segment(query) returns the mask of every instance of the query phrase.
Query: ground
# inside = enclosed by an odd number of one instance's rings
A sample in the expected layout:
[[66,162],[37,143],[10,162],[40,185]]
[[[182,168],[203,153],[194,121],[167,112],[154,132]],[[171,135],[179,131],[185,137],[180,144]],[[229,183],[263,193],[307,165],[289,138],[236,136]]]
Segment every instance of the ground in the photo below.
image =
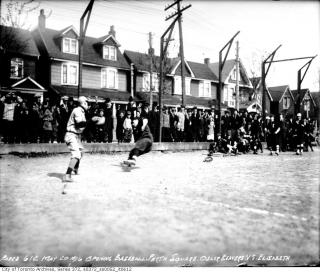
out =
[[1,179],[0,256],[2,265],[29,266],[37,265],[46,266],[186,266],[236,266],[243,263],[256,266],[289,266],[314,265],[319,263],[319,203],[320,149],[302,155],[298,157],[292,153],[283,153],[279,156],[269,156],[265,153],[224,157],[215,155],[212,162],[203,162],[206,151],[171,153],[152,152],[139,158],[138,167],[130,172],[123,171],[119,164],[128,154],[86,154],[81,164],[80,175],[74,177],[75,182],[67,185],[66,194],[61,194],[63,186],[61,179],[69,160],[68,154],[34,158],[21,158],[14,156],[4,156],[0,159]]

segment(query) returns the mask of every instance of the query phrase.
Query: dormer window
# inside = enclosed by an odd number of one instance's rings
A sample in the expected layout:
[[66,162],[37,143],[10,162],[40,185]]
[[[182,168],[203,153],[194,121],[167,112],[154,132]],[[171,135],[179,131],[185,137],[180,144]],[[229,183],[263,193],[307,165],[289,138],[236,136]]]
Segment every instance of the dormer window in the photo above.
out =
[[116,61],[117,60],[116,49],[114,46],[104,45],[103,48],[103,57],[104,59]]
[[62,51],[65,53],[73,54],[77,54],[78,52],[78,41],[76,39],[70,38],[65,38],[67,37],[63,38],[63,42]]

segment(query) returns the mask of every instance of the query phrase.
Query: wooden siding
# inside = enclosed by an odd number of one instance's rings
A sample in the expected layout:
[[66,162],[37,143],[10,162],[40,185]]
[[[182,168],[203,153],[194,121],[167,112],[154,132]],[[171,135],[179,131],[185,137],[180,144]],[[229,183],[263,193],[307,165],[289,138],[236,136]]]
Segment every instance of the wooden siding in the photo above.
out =
[[[84,88],[97,89],[101,89],[101,67],[85,66],[83,66],[82,75],[82,84]],[[51,84],[56,85],[61,85],[61,73],[62,62],[54,62],[51,66]],[[119,70],[118,71],[118,90],[121,91],[127,91],[128,87],[128,77],[127,72]]]

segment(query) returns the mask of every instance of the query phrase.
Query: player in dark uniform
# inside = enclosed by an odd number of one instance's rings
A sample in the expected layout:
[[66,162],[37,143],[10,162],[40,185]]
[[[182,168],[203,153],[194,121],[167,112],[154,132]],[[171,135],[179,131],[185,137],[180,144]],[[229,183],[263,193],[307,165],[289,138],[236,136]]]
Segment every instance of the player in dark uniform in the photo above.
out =
[[269,143],[268,145],[270,149],[270,155],[273,155],[273,151],[275,151],[275,155],[279,155],[279,139],[280,133],[279,135],[280,129],[279,122],[275,120],[274,116],[272,115],[270,119],[270,121],[267,127],[267,130],[269,134]]
[[296,148],[296,154],[298,155],[302,155],[303,151],[304,132],[305,127],[301,118],[301,113],[298,113],[297,115],[297,119],[294,121],[293,126],[293,135],[294,141]]
[[133,122],[133,126],[137,128],[137,140],[135,143],[135,147],[130,151],[129,156],[127,160],[123,162],[126,165],[130,166],[134,166],[136,163],[136,159],[141,155],[150,152],[152,148],[153,141],[153,137],[151,133],[150,129],[148,125],[148,119],[143,115],[142,115],[140,120],[136,119]]

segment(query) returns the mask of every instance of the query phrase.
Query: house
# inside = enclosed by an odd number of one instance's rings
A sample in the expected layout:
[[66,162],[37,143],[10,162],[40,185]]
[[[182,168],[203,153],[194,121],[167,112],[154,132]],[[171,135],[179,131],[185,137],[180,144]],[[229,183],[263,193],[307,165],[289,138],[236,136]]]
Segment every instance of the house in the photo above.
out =
[[317,122],[317,127],[316,127],[319,132],[320,122],[320,90],[316,92],[312,92],[312,96],[316,104],[315,113],[315,119]]
[[270,107],[266,107],[267,112],[274,115],[283,114],[284,117],[294,116],[294,98],[292,93],[288,85],[284,85],[280,86],[268,87],[268,91],[269,91],[271,97],[270,102]]
[[[196,107],[203,109],[210,109],[215,107],[217,88],[217,78],[205,63],[198,63],[185,60],[185,67],[184,71],[186,92],[185,103],[187,108]],[[125,50],[124,55],[130,64],[131,62],[134,67],[134,78],[133,80],[134,92],[138,99],[149,101],[150,97],[150,65],[151,59],[150,54],[146,54],[133,51]],[[175,107],[182,104],[181,68],[181,62],[180,58],[168,58],[164,66],[164,71],[165,75],[164,82],[164,92],[162,96],[162,103],[168,106]],[[158,101],[159,83],[159,76],[160,56],[154,56],[152,60],[153,61],[152,70],[152,79],[153,101]]]
[[[223,90],[222,88],[221,98],[222,102],[227,104],[229,108],[236,108],[236,79],[237,77],[236,62],[235,58],[230,60],[226,60],[225,64],[223,68],[221,76],[221,80],[223,84]],[[252,94],[253,87],[248,75],[244,66],[240,59],[239,64],[239,74],[238,78],[239,82],[239,100],[240,98],[239,104],[248,104],[248,107],[255,102],[250,103]],[[208,66],[214,74],[218,81],[219,78],[219,62],[211,63],[208,60]]]
[[11,92],[18,92],[21,97],[26,99],[31,102],[35,96],[41,97],[43,100],[43,96],[47,91],[38,81],[39,76],[38,63],[40,54],[33,39],[30,31],[22,29],[0,25],[0,91],[2,95]]
[[[301,98],[299,102],[299,91],[297,90],[293,90],[291,91],[293,95],[294,99],[295,107],[295,113],[301,112],[303,118],[310,118],[308,117],[314,118],[315,116],[316,104],[314,99],[313,98],[312,94],[309,89],[301,89]],[[301,102],[300,103],[300,104],[297,103]]]
[[[112,25],[107,35],[99,38],[85,37],[83,47],[82,86],[80,95],[88,97],[89,101],[97,99],[101,101],[108,97],[116,104],[120,104],[127,103],[130,93],[130,67],[119,49],[120,45],[116,38],[116,33]],[[38,27],[33,32],[33,36],[41,56],[40,60],[42,84],[50,90],[52,96],[60,96],[78,97],[79,52],[78,47],[79,34],[74,26],[69,26],[59,31],[46,28],[46,19],[42,11],[40,11]]]

